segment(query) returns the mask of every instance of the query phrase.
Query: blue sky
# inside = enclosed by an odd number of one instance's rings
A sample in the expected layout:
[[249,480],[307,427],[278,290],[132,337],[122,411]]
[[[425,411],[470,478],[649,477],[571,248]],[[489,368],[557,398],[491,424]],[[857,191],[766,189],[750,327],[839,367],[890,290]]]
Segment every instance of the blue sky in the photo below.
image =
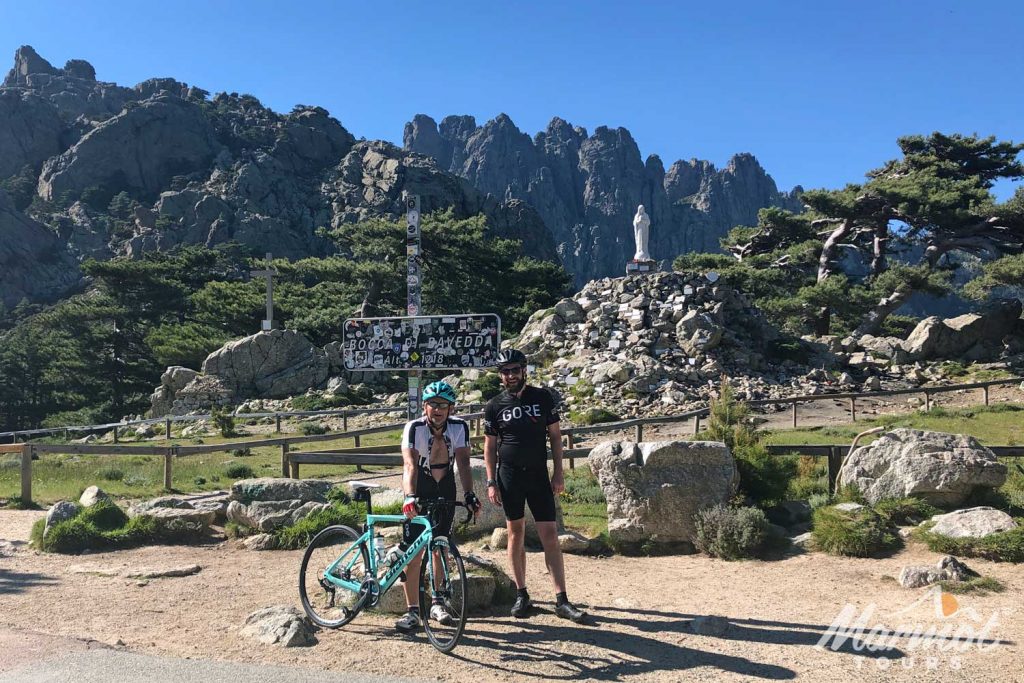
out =
[[[401,142],[403,124],[415,114],[473,114],[480,124],[504,111],[531,136],[557,115],[590,131],[600,125],[628,127],[644,156],[656,152],[668,167],[675,159],[705,158],[722,167],[733,153],[752,152],[781,187],[838,187],[862,180],[864,172],[898,155],[897,136],[935,131],[973,133],[1024,142],[1024,1],[951,0],[864,2],[734,0],[730,2],[393,2],[174,2],[32,2],[0,0],[0,70],[6,71],[18,46],[28,43],[58,68],[70,57],[92,62],[100,79],[128,86],[154,76],[170,76],[211,91],[250,93],[275,110],[288,111],[297,103],[323,105],[355,136]],[[1005,200],[1017,185],[1003,182],[996,191]]]

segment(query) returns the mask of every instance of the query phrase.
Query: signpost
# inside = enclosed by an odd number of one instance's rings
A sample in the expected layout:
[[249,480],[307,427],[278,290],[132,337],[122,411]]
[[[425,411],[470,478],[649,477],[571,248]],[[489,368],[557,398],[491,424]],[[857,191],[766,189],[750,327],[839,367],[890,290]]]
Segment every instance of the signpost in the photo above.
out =
[[266,319],[262,321],[262,331],[268,331],[273,329],[273,277],[278,272],[272,268],[272,254],[268,251],[266,254],[267,268],[262,270],[254,270],[249,272],[251,277],[262,277],[266,279]]
[[[420,200],[418,195],[412,195],[402,192],[406,208],[407,231],[406,236],[407,268],[407,315],[416,316],[421,312],[421,291],[422,280],[420,267],[421,263]],[[418,417],[420,410],[420,387],[421,371],[415,370],[408,375],[408,420]]]

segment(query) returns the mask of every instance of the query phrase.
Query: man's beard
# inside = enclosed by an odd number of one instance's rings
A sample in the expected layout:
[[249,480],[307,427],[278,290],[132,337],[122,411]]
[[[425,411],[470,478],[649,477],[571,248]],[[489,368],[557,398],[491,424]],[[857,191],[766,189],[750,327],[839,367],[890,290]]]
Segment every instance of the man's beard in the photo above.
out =
[[521,376],[516,379],[514,383],[510,380],[505,382],[505,387],[508,392],[512,394],[516,394],[520,392],[524,388],[526,381],[525,376]]

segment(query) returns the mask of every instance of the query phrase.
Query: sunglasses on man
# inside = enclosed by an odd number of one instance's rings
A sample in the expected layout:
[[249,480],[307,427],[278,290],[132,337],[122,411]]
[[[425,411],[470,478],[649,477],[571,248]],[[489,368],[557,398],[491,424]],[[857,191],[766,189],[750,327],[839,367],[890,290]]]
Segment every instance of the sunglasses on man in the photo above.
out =
[[499,368],[497,372],[501,375],[512,376],[519,374],[522,370],[522,366],[511,366],[513,367]]

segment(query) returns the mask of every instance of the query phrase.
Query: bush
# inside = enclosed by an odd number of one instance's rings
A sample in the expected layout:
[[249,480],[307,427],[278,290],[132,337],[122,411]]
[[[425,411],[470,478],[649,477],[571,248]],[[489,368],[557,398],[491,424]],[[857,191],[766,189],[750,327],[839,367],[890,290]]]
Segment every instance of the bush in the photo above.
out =
[[52,527],[42,542],[42,549],[50,552],[67,553],[80,552],[84,550],[101,548],[106,546],[102,533],[92,524],[88,523],[81,515],[56,524]]
[[733,450],[740,476],[740,488],[751,500],[760,505],[768,506],[786,499],[791,483],[797,472],[797,459],[792,456],[778,456],[770,454],[760,442],[752,445],[738,446]]
[[476,390],[481,392],[482,398],[485,402],[502,392],[502,388],[499,375],[493,372],[488,372],[477,379],[469,383],[468,386],[471,391]]
[[215,405],[211,410],[211,420],[224,438],[228,438],[237,435],[234,416],[230,412],[223,408]]
[[253,455],[251,448],[247,447],[243,448],[233,449],[230,454],[234,457],[249,457]]
[[565,471],[565,497],[569,503],[584,503],[597,504],[606,502],[603,491],[597,479],[587,467]]
[[608,422],[613,422],[621,420],[619,416],[607,410],[600,408],[590,408],[580,412],[574,411],[570,413],[570,419],[574,424],[581,425],[590,425]]
[[[347,504],[335,504],[328,508],[324,508],[309,515],[292,526],[279,529],[274,533],[277,549],[297,549],[305,547],[317,533],[329,526],[341,524],[357,529],[361,527],[365,520],[366,511],[363,503],[351,503]],[[376,507],[373,514],[401,514],[401,503]]]
[[352,501],[346,492],[343,486],[335,486],[327,492],[326,497],[328,502],[346,505]]
[[949,593],[964,594],[975,594],[984,595],[990,592],[1000,593],[1005,591],[1005,587],[999,580],[989,577],[982,577],[981,576],[972,578],[965,581],[939,581],[938,584],[942,590]]
[[912,498],[883,500],[871,507],[884,518],[889,524],[901,526],[911,524],[917,524],[941,512],[940,510],[922,500],[910,497]]
[[752,507],[729,508],[722,506],[703,509],[695,515],[698,549],[713,557],[731,560],[756,557],[763,549],[768,539],[769,523],[763,511]]
[[197,487],[205,485],[207,483],[205,478],[201,476],[197,476],[194,480],[194,483]]
[[1019,527],[1010,531],[994,533],[982,538],[956,538],[930,533],[931,524],[914,532],[915,537],[925,542],[929,549],[935,552],[963,557],[976,557],[998,562],[1008,562],[1019,563],[1024,562],[1024,519],[1018,519]]
[[329,431],[327,427],[318,422],[307,422],[300,425],[300,432],[305,435],[318,435],[325,434]]
[[249,465],[242,463],[232,463],[225,468],[225,476],[231,479],[246,479],[255,477],[254,470]]
[[871,508],[865,507],[852,512],[845,512],[832,506],[818,508],[813,514],[812,538],[816,547],[830,554],[863,557],[869,557],[897,547],[899,543],[898,537],[892,533],[889,525],[885,519]]
[[813,510],[829,505],[830,501],[830,496],[826,493],[817,493],[812,495],[807,499],[810,506]]
[[128,474],[123,481],[124,485],[128,487],[147,487],[151,485],[151,481],[145,476],[133,474]]
[[110,500],[99,500],[93,505],[83,509],[77,517],[92,525],[97,529],[103,531],[109,531],[117,529],[125,525],[128,521],[128,517],[122,509]]

